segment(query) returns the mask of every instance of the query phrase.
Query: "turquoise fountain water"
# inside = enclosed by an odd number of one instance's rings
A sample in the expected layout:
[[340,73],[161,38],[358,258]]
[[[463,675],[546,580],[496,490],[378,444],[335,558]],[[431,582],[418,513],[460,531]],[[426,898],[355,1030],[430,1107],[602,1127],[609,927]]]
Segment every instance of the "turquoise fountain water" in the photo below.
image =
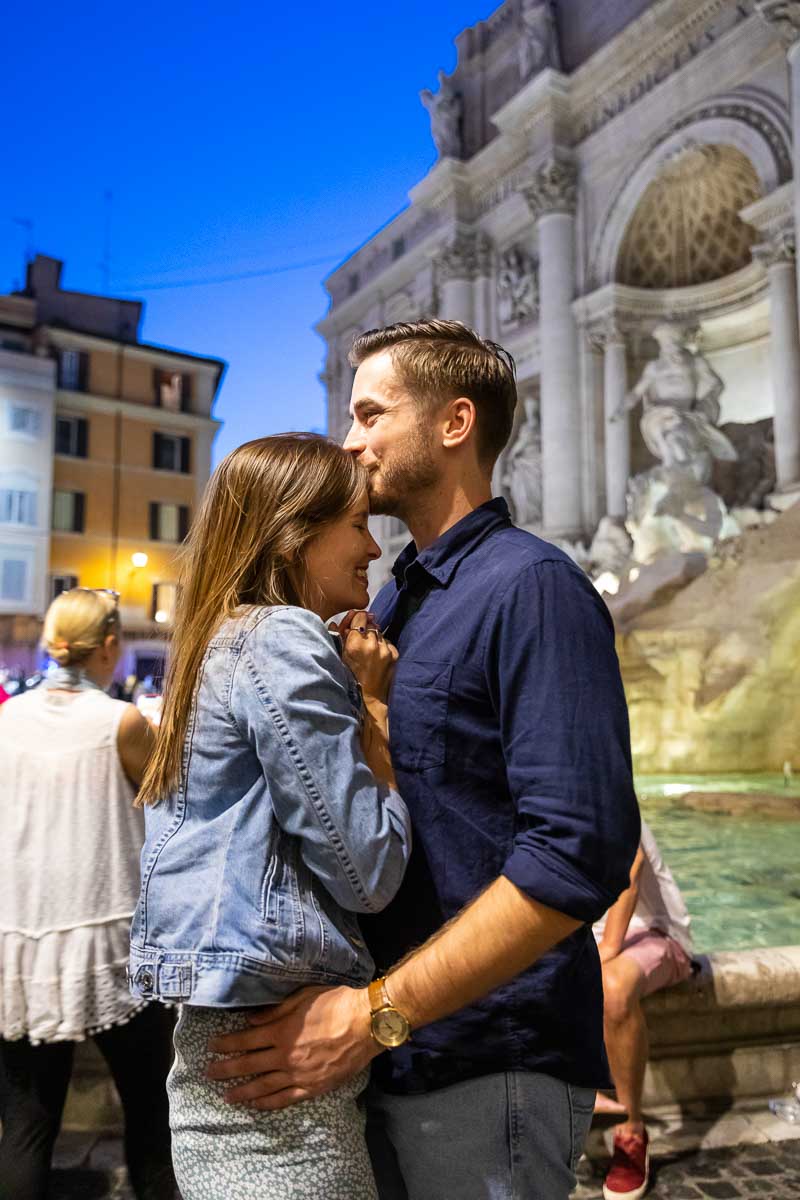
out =
[[637,784],[642,810],[685,897],[692,919],[696,947],[699,952],[794,945],[800,941],[800,821],[757,815],[699,812],[681,805],[680,796],[686,792],[769,793],[800,798],[800,781],[785,789],[782,776],[638,777]]

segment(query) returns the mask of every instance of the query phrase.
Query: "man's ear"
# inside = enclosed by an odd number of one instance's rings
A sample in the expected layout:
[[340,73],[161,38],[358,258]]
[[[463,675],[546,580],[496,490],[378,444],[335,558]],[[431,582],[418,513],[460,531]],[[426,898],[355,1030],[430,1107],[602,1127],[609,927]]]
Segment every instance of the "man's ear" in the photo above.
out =
[[471,399],[464,397],[459,397],[449,402],[443,414],[442,437],[442,445],[446,448],[456,448],[463,445],[469,438],[474,436],[477,423],[477,415],[475,405]]

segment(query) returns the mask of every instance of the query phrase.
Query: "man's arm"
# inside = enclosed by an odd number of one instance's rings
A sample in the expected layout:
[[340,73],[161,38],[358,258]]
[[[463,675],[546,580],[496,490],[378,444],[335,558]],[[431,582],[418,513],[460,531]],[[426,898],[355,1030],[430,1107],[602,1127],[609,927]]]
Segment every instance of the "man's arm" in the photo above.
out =
[[[515,977],[582,924],[529,898],[507,879],[501,876],[478,898],[391,972],[386,983],[392,1003],[408,1018],[413,1030],[449,1015]],[[337,1087],[369,1063],[382,1050],[371,1037],[367,989],[304,989],[280,1006],[251,1014],[252,1029],[211,1041],[212,1050],[237,1056],[212,1064],[208,1075],[219,1080],[256,1074],[255,1078],[228,1091],[226,1099],[262,1109],[278,1109]]]
[[602,939],[598,948],[601,960],[604,964],[619,955],[638,900],[642,867],[644,862],[644,853],[640,844],[631,869],[630,886],[620,896],[616,902],[608,911]]

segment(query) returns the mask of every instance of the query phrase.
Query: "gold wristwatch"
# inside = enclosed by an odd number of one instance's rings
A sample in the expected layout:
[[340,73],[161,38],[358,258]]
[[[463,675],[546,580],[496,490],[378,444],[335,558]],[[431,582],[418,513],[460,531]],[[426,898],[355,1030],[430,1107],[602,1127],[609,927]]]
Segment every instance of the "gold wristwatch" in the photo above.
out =
[[409,1039],[411,1031],[409,1021],[391,1002],[386,987],[386,978],[382,977],[369,984],[368,995],[371,1010],[370,1023],[371,1036],[381,1046],[387,1048],[398,1047]]

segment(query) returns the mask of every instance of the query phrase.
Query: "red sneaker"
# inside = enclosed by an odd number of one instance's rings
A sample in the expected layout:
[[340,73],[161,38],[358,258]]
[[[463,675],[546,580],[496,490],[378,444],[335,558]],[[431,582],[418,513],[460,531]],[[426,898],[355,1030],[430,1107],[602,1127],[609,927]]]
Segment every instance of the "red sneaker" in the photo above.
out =
[[649,1139],[646,1131],[642,1134],[631,1133],[620,1131],[614,1135],[614,1150],[611,1165],[603,1185],[603,1195],[606,1200],[641,1200],[648,1188],[649,1176]]

